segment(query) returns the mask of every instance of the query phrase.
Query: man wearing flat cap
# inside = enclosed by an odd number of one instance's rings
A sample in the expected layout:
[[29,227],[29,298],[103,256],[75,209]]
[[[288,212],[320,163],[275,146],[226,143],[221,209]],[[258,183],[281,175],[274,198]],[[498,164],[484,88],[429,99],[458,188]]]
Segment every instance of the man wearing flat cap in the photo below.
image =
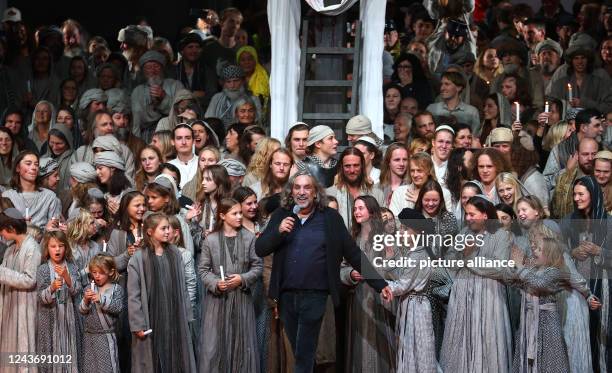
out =
[[177,91],[184,88],[182,83],[173,79],[165,79],[163,73],[166,62],[165,57],[160,53],[156,51],[148,51],[139,58],[139,63],[147,83],[138,85],[132,93],[131,99],[132,105],[132,132],[137,136],[141,137],[145,142],[149,143],[156,125],[161,118],[167,116],[169,113]]
[[223,86],[222,91],[217,93],[213,96],[204,117],[213,117],[221,119],[227,129],[234,121],[234,113],[231,111],[238,99],[247,96],[255,105],[257,113],[255,118],[261,118],[262,114],[261,102],[247,90],[244,71],[238,65],[227,64],[221,68],[220,78],[223,82]]
[[430,71],[434,73],[440,74],[446,70],[450,62],[457,59],[454,55],[464,53],[467,51],[476,56],[476,48],[475,39],[471,32],[467,23],[462,19],[449,19],[440,21],[436,30],[429,39],[429,53],[428,58]]
[[333,184],[338,162],[334,157],[337,153],[337,148],[338,142],[333,131],[330,127],[323,125],[318,125],[309,130],[307,145],[307,155],[301,162],[297,162],[297,169],[303,171],[310,173],[316,179],[319,184],[325,188],[332,186]]
[[148,49],[152,42],[153,36],[152,31],[148,26],[130,25],[119,31],[117,40],[120,44],[120,48],[124,57],[125,57],[128,62],[127,78],[124,82],[126,88],[130,93],[141,81],[139,59]]
[[212,97],[217,91],[217,77],[214,69],[201,60],[203,41],[201,37],[195,33],[189,33],[181,39],[178,45],[178,50],[182,58],[175,67],[176,77],[186,88],[190,90],[198,101],[200,107],[205,108],[207,107]]
[[547,86],[554,73],[560,64],[563,51],[561,45],[552,39],[545,39],[537,44],[534,49],[535,65],[531,70],[539,73]]

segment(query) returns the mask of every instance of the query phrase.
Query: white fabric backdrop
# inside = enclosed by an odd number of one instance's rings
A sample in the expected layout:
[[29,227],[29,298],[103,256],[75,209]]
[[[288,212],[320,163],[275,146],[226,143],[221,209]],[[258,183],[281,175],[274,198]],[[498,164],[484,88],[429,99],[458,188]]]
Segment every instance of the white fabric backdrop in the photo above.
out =
[[[298,86],[299,82],[300,50],[299,32],[301,21],[300,0],[268,0],[268,20],[270,28],[272,45],[272,63],[270,83],[271,97],[271,136],[282,140],[293,123],[297,122]],[[362,46],[362,58],[360,84],[359,112],[369,117],[373,125],[373,131],[383,139],[382,59],[383,49],[383,36],[386,0],[362,0],[360,16],[361,16],[363,41]],[[339,4],[327,7],[323,6],[323,0],[306,0],[311,7],[318,12],[328,15],[338,15],[349,9],[358,0],[344,0]]]

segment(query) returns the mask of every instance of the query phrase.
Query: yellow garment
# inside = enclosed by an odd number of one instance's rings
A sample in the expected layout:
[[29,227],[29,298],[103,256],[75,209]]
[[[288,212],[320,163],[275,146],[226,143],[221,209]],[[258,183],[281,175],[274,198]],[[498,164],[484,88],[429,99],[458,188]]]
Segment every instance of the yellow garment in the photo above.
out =
[[243,52],[247,52],[251,54],[254,58],[256,62],[255,70],[249,79],[248,86],[249,90],[256,96],[260,96],[263,97],[264,101],[268,100],[270,96],[269,77],[267,72],[263,66],[259,63],[258,59],[258,55],[256,51],[253,47],[249,46],[243,46],[237,51],[236,58],[238,64],[240,56]]

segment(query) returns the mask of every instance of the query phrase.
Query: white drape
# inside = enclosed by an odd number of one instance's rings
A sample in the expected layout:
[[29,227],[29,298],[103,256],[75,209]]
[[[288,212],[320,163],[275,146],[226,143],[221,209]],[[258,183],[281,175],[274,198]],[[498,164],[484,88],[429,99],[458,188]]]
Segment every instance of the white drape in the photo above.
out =
[[[280,139],[284,138],[290,126],[297,121],[298,92],[300,60],[300,49],[299,32],[301,20],[300,0],[268,0],[268,20],[271,34],[272,50],[272,62],[270,82],[271,102],[271,136]],[[361,18],[363,39],[360,77],[352,77],[360,80],[359,103],[359,112],[371,119],[374,132],[383,139],[382,59],[384,45],[383,38],[386,0],[362,0]],[[305,0],[316,11],[329,16],[341,14],[355,4],[358,0],[344,0],[339,4],[325,7],[322,0]]]

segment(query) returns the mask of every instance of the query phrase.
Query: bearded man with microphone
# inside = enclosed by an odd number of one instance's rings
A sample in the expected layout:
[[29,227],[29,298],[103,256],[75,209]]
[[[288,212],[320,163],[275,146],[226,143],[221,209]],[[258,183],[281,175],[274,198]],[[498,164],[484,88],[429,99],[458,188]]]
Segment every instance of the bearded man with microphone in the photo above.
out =
[[258,256],[263,257],[274,253],[273,264],[268,294],[279,306],[281,320],[291,344],[295,358],[294,373],[312,373],[315,360],[315,353],[322,320],[326,307],[327,297],[331,296],[335,306],[339,305],[340,269],[343,258],[357,271],[361,273],[366,282],[381,294],[384,300],[389,301],[393,298],[386,281],[377,274],[372,265],[358,247],[347,230],[341,216],[333,209],[327,207],[324,191],[313,176],[305,171],[299,171],[289,181],[281,194],[281,207],[274,212],[265,230],[256,242],[256,252]]

